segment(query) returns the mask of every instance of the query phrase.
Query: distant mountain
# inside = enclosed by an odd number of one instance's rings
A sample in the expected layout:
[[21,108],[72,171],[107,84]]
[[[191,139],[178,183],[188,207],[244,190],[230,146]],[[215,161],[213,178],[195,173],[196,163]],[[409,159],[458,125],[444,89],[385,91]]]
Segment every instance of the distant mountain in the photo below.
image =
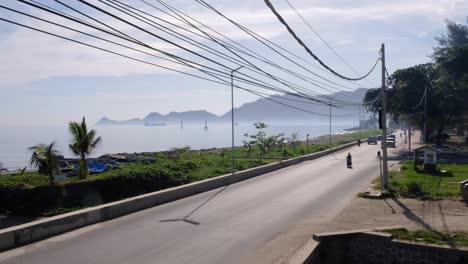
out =
[[[280,121],[285,120],[292,121],[296,121],[316,119],[329,119],[330,106],[311,100],[305,99],[292,95],[276,95],[268,97],[268,99],[262,98],[250,103],[246,103],[240,107],[235,109],[235,119],[239,121]],[[361,102],[365,95],[367,89],[361,88],[351,92],[339,92],[331,95],[339,100],[336,104],[355,102]],[[360,114],[356,111],[351,111],[349,109],[343,109],[332,107],[332,113],[333,119],[337,120],[353,118],[355,114],[356,117]],[[312,97],[313,100],[328,102],[327,96],[318,96]],[[231,119],[231,111],[229,111],[221,117],[225,120]],[[293,107],[303,109],[307,111],[302,111],[292,108]],[[279,103],[286,104],[292,106],[288,107]],[[354,109],[356,106],[352,106]],[[347,116],[353,114],[353,116]],[[347,115],[346,117],[341,115]]]
[[[235,121],[293,121],[329,119],[330,106],[316,101],[328,102],[328,95],[312,97],[313,101],[292,95],[274,95],[267,98],[261,98],[253,102],[247,103],[235,109]],[[220,116],[219,116],[204,110],[195,110],[197,111],[171,112],[165,115],[156,112],[152,112],[142,119],[137,118],[123,121],[112,120],[104,117],[96,124],[100,125],[142,125],[146,123],[162,123],[197,122],[201,123],[205,121],[212,122],[225,122],[230,121],[231,115],[231,110]],[[364,97],[367,90],[363,88],[348,92],[339,92],[332,94],[332,98],[336,98],[336,104],[342,105],[348,103],[361,102]],[[333,120],[344,120],[358,117],[358,111],[333,107],[332,112]],[[301,111],[293,108],[292,107],[303,109],[309,112]],[[288,104],[291,108],[279,103]]]
[[194,111],[176,112],[171,112],[166,115],[162,115],[156,112],[153,112],[147,115],[143,120],[145,122],[178,122],[182,121],[187,122],[195,122],[214,121],[219,121],[220,117],[204,110],[198,110]]
[[141,119],[137,118],[126,120],[120,121],[112,120],[106,117],[102,117],[97,123],[97,125],[139,125],[143,124],[143,121]]

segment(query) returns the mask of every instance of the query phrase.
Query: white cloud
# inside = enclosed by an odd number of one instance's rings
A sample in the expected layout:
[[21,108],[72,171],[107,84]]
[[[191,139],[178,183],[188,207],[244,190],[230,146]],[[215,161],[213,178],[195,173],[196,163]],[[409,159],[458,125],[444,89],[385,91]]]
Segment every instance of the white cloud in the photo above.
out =
[[[0,41],[0,49],[2,53],[2,64],[0,64],[0,87],[14,84],[23,83],[59,76],[94,76],[98,75],[119,76],[138,74],[167,72],[167,71],[94,50],[25,29],[19,29],[15,32],[8,35]],[[442,18],[468,10],[468,1],[456,0],[414,0],[409,1],[353,1],[352,7],[337,4],[329,1],[319,4],[315,4],[310,1],[299,2],[295,5],[298,10],[307,20],[321,28],[330,28],[342,30],[343,26],[353,22],[359,23],[378,20],[388,20],[421,15],[434,20],[440,25]],[[250,28],[267,38],[277,38],[286,33],[284,29],[263,3],[253,3],[247,1],[236,3],[236,7],[223,6],[223,3],[215,3],[217,7],[229,17]],[[180,8],[203,22],[235,40],[241,40],[252,39],[247,34],[237,29],[227,21],[206,9],[202,9],[194,3],[188,6],[181,7],[186,1],[178,3]],[[174,46],[142,33],[130,26],[99,16],[99,19],[108,22],[129,34],[136,36],[156,47],[167,51],[185,56],[189,56],[187,52],[182,52]],[[293,23],[300,33],[305,27],[293,11],[278,3],[274,2],[282,16],[289,22]],[[345,36],[345,39],[330,40],[337,45],[349,45],[360,41]],[[170,20],[180,26],[188,27],[180,22],[159,13],[145,6],[144,10],[151,12],[161,18]],[[128,55],[151,60],[157,63],[161,61],[139,54],[134,51],[125,51]],[[78,37],[78,33],[66,33],[63,29],[55,31],[72,37]],[[131,19],[134,22],[149,30],[155,29]],[[419,33],[417,37],[421,37],[432,29],[428,29],[423,32]],[[92,40],[91,43],[103,45],[100,41]],[[196,36],[197,40],[208,42]],[[60,23],[69,24],[62,19]],[[172,67],[174,64],[162,63]],[[199,48],[191,47],[196,52]],[[124,51],[121,47],[117,51]],[[178,28],[179,33],[184,31]],[[77,28],[83,29],[84,25]],[[107,43],[104,47],[110,47]],[[48,25],[46,29],[52,28]],[[181,40],[176,42],[182,44]],[[286,39],[290,40],[289,35]]]

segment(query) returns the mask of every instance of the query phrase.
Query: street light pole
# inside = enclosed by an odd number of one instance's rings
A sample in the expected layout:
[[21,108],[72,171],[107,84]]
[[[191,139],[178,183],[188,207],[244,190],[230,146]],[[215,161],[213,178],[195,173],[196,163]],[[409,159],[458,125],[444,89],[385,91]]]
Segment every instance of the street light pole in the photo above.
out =
[[235,174],[235,152],[234,133],[234,77],[234,73],[241,69],[244,66],[241,66],[231,71],[230,78],[231,76],[231,109],[232,129],[232,174]]

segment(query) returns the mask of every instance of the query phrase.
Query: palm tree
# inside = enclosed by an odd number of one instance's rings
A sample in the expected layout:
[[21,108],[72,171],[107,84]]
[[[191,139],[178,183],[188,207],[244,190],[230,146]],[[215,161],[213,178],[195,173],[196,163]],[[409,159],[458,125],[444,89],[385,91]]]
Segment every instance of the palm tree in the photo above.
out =
[[44,144],[39,144],[29,148],[33,153],[30,160],[31,165],[38,167],[38,173],[49,176],[49,184],[52,185],[54,184],[54,175],[59,172],[58,157],[60,155],[59,151],[55,147],[55,142],[53,142],[48,145]]
[[85,117],[83,117],[81,124],[77,122],[69,122],[69,130],[73,137],[72,142],[69,146],[71,150],[75,155],[80,157],[80,159],[78,171],[78,175],[81,179],[85,179],[88,175],[88,168],[86,160],[86,156],[90,154],[97,146],[102,140],[100,136],[96,138],[96,131],[92,130],[88,131],[86,126]]

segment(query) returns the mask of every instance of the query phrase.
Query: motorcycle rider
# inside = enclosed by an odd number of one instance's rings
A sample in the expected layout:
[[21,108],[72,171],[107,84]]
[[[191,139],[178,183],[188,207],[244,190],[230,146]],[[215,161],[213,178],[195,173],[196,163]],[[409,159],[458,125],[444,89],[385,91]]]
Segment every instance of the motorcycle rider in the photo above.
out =
[[350,168],[352,167],[352,157],[350,153],[349,152],[346,158],[347,163],[347,167]]

